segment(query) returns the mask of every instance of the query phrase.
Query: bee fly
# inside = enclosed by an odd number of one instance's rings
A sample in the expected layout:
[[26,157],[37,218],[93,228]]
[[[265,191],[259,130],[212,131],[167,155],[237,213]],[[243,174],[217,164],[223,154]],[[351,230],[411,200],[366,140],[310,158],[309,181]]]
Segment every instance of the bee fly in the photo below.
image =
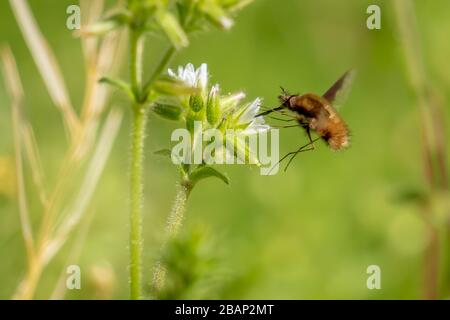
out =
[[[333,150],[342,150],[349,146],[349,131],[345,123],[336,110],[334,106],[337,97],[342,98],[344,92],[348,91],[354,75],[354,71],[347,71],[343,76],[336,81],[326,93],[321,96],[311,93],[307,93],[299,95],[292,95],[288,93],[282,88],[282,93],[279,97],[281,104],[279,107],[268,110],[259,114],[258,116],[265,116],[280,110],[287,109],[293,112],[294,116],[290,120],[280,119],[286,121],[296,121],[299,123],[295,127],[300,126],[305,130],[310,142],[301,147],[297,150],[289,153],[281,159],[279,163],[291,155],[291,157],[284,171],[286,171],[290,163],[298,153],[314,149],[314,142],[321,139]],[[311,137],[311,131],[316,133],[319,137],[313,140]],[[295,126],[284,126],[287,127],[293,127]]]

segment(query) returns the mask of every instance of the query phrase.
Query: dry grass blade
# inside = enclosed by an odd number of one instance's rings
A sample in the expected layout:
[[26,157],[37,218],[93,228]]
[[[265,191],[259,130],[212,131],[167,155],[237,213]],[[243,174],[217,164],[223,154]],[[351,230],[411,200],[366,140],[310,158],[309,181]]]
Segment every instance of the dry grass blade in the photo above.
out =
[[43,206],[46,207],[48,202],[44,180],[45,180],[40,155],[37,146],[37,144],[32,126],[28,123],[23,123],[22,130],[23,140],[28,161],[31,169],[33,182],[35,183],[37,191],[39,194],[39,198]]
[[[78,117],[71,104],[59,66],[38,27],[26,0],[10,0],[10,4],[27,45],[43,79],[51,98],[62,114],[65,127],[70,135],[71,142],[64,156],[57,178],[47,194],[45,187],[45,177],[41,164],[40,157],[32,128],[28,123],[19,117],[20,122],[17,126],[18,137],[22,140],[32,172],[33,181],[38,188],[39,196],[43,206],[40,228],[36,234],[33,256],[28,257],[28,269],[14,296],[18,299],[29,299],[33,298],[45,267],[64,244],[72,232],[80,223],[90,202],[121,123],[122,113],[116,110],[110,111],[99,138],[100,122],[108,99],[109,89],[99,84],[97,79],[103,74],[109,74],[120,66],[121,54],[124,50],[123,41],[119,41],[123,36],[123,32],[111,34],[102,39],[83,40],[86,65],[86,82],[84,102],[81,111],[82,116]],[[83,11],[90,20],[97,20],[103,10],[104,0],[95,1],[81,0]],[[84,179],[78,193],[72,196],[73,178],[79,175],[81,170],[89,157],[87,170],[82,172]],[[17,81],[11,81],[9,90],[19,103],[23,96],[21,86],[16,85]],[[26,235],[31,234],[31,228],[24,230]],[[24,213],[27,206],[22,205]],[[92,155],[92,148],[97,146]]]
[[411,1],[402,0],[397,0],[393,2],[396,10],[398,27],[400,38],[402,42],[410,83],[416,93],[419,104],[425,142],[429,144],[428,148],[435,149],[434,143],[435,139],[433,129],[433,122],[431,117],[430,106],[427,95],[427,83],[429,83],[424,68],[424,64],[420,44],[417,38],[418,31],[414,8],[413,8]]
[[[69,254],[65,265],[75,264],[79,259],[81,255],[84,243],[88,234],[91,223],[94,216],[94,212],[90,211],[88,215],[84,220],[78,230],[76,236]],[[67,274],[65,268],[64,267],[50,297],[51,300],[63,300],[67,290],[66,282]]]
[[[86,82],[85,93],[80,120],[83,126],[84,144],[80,144],[78,149],[75,150],[75,157],[80,158],[89,151],[95,141],[95,134],[98,128],[98,124],[99,118],[105,108],[111,90],[109,87],[99,83],[100,77],[105,74],[113,74],[117,72],[121,65],[125,46],[124,47],[125,39],[124,32],[113,32],[106,35],[100,40],[95,37],[82,37],[81,39],[85,61],[86,73]],[[104,5],[104,1],[89,1],[85,0],[80,2],[82,12],[87,12],[83,17],[83,26],[91,24],[100,19]]]
[[24,179],[22,153],[22,141],[21,136],[22,118],[23,89],[17,69],[17,66],[11,51],[8,47],[1,50],[1,56],[3,64],[4,77],[8,88],[9,93],[12,99],[12,113],[14,133],[15,156],[16,166],[16,172],[18,193],[19,211],[21,224],[21,228],[28,256],[29,260],[28,260],[30,264],[34,256],[34,243],[32,230],[30,222]]
[[[80,0],[80,6],[81,12],[86,13],[81,16],[82,22],[82,28],[89,25],[94,22],[99,20],[103,11],[104,5],[104,0],[91,1],[93,0]],[[92,64],[95,64],[96,60],[95,58],[97,50],[98,38],[96,37],[85,37],[81,39],[84,57],[86,62],[86,69],[89,70]]]
[[10,48],[5,46],[1,48],[0,52],[2,60],[3,66],[3,73],[8,92],[10,95],[14,103],[21,104],[23,100],[24,94],[23,87],[19,75],[16,62],[14,58]]
[[74,200],[72,206],[68,209],[64,219],[60,225],[56,229],[55,235],[46,248],[43,259],[45,265],[49,261],[64,243],[71,232],[81,220],[88,206],[93,195],[104,167],[107,159],[111,150],[120,126],[122,118],[122,112],[118,109],[114,109],[109,114],[97,143],[97,146],[88,166],[78,194]]
[[10,0],[10,5],[13,11],[24,38],[32,54],[34,60],[46,85],[48,91],[55,105],[59,107],[72,138],[75,136],[78,126],[78,118],[71,104],[61,72],[55,58],[48,45],[45,39],[42,35],[30,10],[26,0]]
[[85,141],[75,152],[75,157],[82,157],[91,147],[94,142],[95,134],[98,128],[99,117],[103,113],[111,91],[110,87],[100,83],[98,81],[102,74],[115,74],[120,68],[125,46],[125,32],[117,32],[106,35],[102,40],[97,52],[91,57],[87,57],[88,61],[92,59],[93,63],[87,63],[86,82],[86,92],[82,109],[81,120],[85,137]]

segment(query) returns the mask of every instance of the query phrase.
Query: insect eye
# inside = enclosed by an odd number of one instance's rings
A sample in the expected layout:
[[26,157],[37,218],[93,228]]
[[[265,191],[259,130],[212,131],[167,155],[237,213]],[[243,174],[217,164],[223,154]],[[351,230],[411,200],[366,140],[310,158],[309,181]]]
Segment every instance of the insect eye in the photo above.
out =
[[285,99],[284,104],[288,106],[290,105],[290,100],[296,96],[294,95],[290,95]]

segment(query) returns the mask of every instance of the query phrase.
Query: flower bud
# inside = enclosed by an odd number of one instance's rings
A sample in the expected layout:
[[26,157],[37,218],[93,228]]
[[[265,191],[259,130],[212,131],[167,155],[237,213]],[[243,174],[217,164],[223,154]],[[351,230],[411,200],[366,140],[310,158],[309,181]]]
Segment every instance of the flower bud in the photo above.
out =
[[196,112],[198,112],[203,109],[203,101],[202,97],[198,94],[193,94],[192,96],[191,94],[189,101],[189,105],[192,110]]
[[182,115],[182,108],[178,106],[165,104],[156,103],[152,108],[153,111],[157,114],[163,118],[170,120],[174,120],[177,121],[181,119]]
[[220,110],[219,91],[219,87],[220,86],[217,85],[213,86],[207,100],[207,107],[206,111],[208,123],[214,126],[217,124],[220,118]]
[[228,12],[234,13],[239,11],[243,9],[247,6],[254,2],[254,0],[229,0],[225,5],[226,8]]
[[229,17],[223,8],[215,2],[211,0],[205,0],[200,4],[200,9],[207,17],[210,21],[219,27],[227,30],[231,28],[234,24],[233,20]]
[[188,46],[189,42],[188,38],[186,34],[176,18],[170,12],[163,10],[158,10],[155,15],[156,20],[176,49],[180,49],[184,47]]

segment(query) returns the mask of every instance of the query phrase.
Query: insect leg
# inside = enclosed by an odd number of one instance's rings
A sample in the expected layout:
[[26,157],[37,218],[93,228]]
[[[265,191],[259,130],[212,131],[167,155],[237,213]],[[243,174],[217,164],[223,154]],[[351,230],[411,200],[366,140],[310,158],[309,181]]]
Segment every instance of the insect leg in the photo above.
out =
[[[295,151],[290,152],[285,155],[270,169],[269,173],[277,166],[287,158],[291,155],[291,159],[289,161],[288,165],[291,163],[293,159],[298,153],[307,151],[314,150],[314,145],[313,143],[320,139],[320,138],[321,137],[317,138],[304,145]],[[287,167],[286,167],[284,171],[288,170],[287,169]],[[308,149],[304,149],[307,147],[309,147]]]
[[305,129],[310,143],[313,144],[313,142],[311,136],[310,128],[308,124],[306,123],[301,124],[303,125],[304,129]]
[[296,121],[297,119],[292,117],[291,119],[285,119],[271,116],[268,118],[272,119],[286,122]]
[[[291,152],[291,157],[288,162],[284,170],[286,172],[288,168],[294,159],[298,154],[302,152],[311,151],[315,149],[313,142],[312,142],[303,146],[296,151],[295,152]],[[306,149],[304,148],[309,147]]]
[[269,170],[269,175],[275,167],[276,167],[289,156],[295,153],[296,152],[290,152],[288,153],[284,156]]
[[295,125],[278,126],[271,126],[275,128],[281,128],[279,129],[286,128],[300,127],[304,127],[300,124],[297,124]]
[[307,130],[308,138],[309,136],[310,141],[309,143],[299,148],[297,151],[291,152],[288,155],[290,154],[291,156],[284,170],[286,172],[288,168],[294,159],[298,154],[302,152],[311,151],[315,149],[314,142],[315,142],[321,138],[319,137],[315,139],[313,140],[312,141],[311,136],[309,130]]

